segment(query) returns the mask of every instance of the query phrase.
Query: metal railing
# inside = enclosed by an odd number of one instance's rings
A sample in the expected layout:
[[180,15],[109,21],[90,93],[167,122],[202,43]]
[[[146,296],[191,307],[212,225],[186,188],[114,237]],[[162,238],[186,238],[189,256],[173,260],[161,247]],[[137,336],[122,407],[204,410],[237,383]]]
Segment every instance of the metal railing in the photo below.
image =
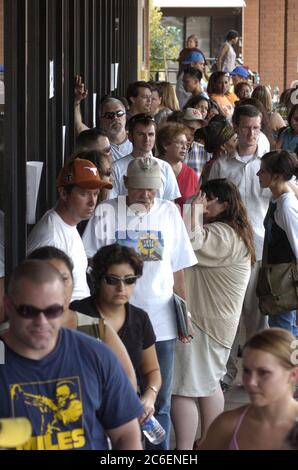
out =
[[[167,58],[166,63],[172,64],[167,67],[162,69],[156,70],[149,70],[150,76],[154,81],[167,81],[174,85],[176,84],[177,75],[178,69],[178,63],[176,59],[168,59]],[[206,57],[207,66],[211,74],[211,69],[216,60],[216,58],[211,57],[213,58]],[[176,63],[177,65],[175,68],[172,63]]]

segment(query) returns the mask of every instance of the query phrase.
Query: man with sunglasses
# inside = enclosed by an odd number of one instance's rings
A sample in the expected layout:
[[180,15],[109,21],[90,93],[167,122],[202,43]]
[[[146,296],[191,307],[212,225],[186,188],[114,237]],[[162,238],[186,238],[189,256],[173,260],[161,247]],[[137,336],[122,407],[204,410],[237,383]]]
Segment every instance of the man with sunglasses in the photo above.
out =
[[[103,131],[105,131],[110,142],[113,162],[132,152],[132,143],[127,139],[126,124],[126,110],[124,105],[120,100],[110,96],[106,96],[101,100],[100,111],[100,126]],[[74,115],[75,119],[75,130],[78,135],[84,131],[89,129],[83,122],[80,107],[81,101],[87,97],[88,93],[84,83],[82,81],[82,77],[77,76],[75,80],[75,98],[74,103],[75,111]],[[101,151],[98,147],[97,149]]]
[[135,159],[140,157],[144,158],[149,157],[158,163],[161,171],[162,184],[158,192],[158,197],[172,201],[181,196],[176,178],[171,166],[166,161],[152,156],[152,150],[155,144],[156,130],[156,123],[150,114],[141,113],[132,117],[128,122],[129,138],[133,146],[132,153],[114,163],[112,168],[114,181],[113,188],[110,192],[108,197],[111,199],[121,195],[127,194],[127,189],[124,183],[124,178],[126,174],[129,163]]
[[81,221],[89,219],[94,211],[97,203],[98,196],[100,189],[105,187],[111,188],[110,182],[101,180],[97,167],[91,161],[78,158],[67,163],[60,172],[57,181],[57,188],[59,196],[56,206],[45,213],[32,230],[28,239],[28,253],[42,246],[54,246],[62,250],[69,255],[74,264],[74,287],[72,300],[83,298],[89,295],[89,290],[86,277],[87,260],[82,241],[76,227]]
[[5,364],[0,367],[0,418],[7,418],[12,416],[29,418],[32,426],[32,437],[18,448],[25,450],[108,450],[107,434],[115,450],[142,450],[138,418],[143,410],[140,402],[115,355],[102,343],[82,333],[68,329],[62,328],[65,303],[64,281],[62,275],[46,261],[29,260],[22,263],[14,272],[9,284],[8,293],[4,299],[6,313],[9,319],[9,328],[0,336],[5,346]]
[[[158,446],[153,446],[154,449],[168,449],[170,432],[170,409],[174,354],[177,332],[174,310],[173,290],[181,297],[185,298],[184,279],[184,269],[197,263],[184,223],[177,208],[172,202],[157,198],[157,193],[162,185],[162,175],[160,167],[156,160],[150,157],[142,158],[132,158],[128,166],[125,181],[128,194],[99,204],[93,216],[89,221],[83,236],[83,241],[88,258],[92,258],[100,247],[117,243],[134,248],[144,262],[143,275],[138,281],[131,299],[131,303],[147,312],[151,321],[157,339],[156,348],[162,379],[162,386],[158,394],[155,406],[157,419],[165,429],[167,434],[166,440]],[[108,278],[108,282],[117,282]],[[186,342],[190,338],[182,338]]]

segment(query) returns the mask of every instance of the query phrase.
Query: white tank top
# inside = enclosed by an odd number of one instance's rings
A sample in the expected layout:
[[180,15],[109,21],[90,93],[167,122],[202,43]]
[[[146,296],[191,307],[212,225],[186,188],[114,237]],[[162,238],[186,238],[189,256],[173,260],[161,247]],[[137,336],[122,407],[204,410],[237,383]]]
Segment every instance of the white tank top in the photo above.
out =
[[225,46],[226,44],[228,46],[228,50],[224,57],[223,56],[222,65],[222,71],[226,72],[230,72],[235,68],[236,64],[236,54],[234,49],[230,43],[229,42],[225,42]]

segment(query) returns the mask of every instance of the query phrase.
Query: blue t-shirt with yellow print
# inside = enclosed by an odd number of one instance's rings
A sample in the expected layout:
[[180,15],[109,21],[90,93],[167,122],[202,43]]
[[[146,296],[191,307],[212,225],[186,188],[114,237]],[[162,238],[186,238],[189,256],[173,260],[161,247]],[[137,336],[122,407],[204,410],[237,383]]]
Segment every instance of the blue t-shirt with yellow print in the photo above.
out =
[[132,388],[116,356],[102,343],[82,333],[62,328],[60,332],[56,347],[49,355],[40,360],[31,360],[17,354],[5,344],[5,364],[0,366],[0,418],[27,416],[31,422],[33,430],[31,439],[19,449],[26,450],[85,450],[89,449],[98,450],[109,449],[104,430],[112,429],[122,425],[139,416],[142,412],[142,406],[135,392]]

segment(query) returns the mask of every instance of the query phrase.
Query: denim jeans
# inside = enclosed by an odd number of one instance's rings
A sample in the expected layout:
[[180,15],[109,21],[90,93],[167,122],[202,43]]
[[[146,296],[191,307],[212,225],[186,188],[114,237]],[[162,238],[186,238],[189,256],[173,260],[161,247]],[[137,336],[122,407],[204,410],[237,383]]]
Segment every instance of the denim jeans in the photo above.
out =
[[170,416],[171,398],[173,376],[174,356],[176,342],[176,338],[171,340],[161,341],[156,342],[156,350],[160,368],[162,380],[162,385],[157,397],[155,404],[155,416],[166,432],[166,438],[160,445],[153,445],[146,440],[146,450],[168,450],[170,443],[171,420]]
[[269,315],[269,326],[272,327],[278,327],[286,330],[291,332],[297,339],[298,337],[298,328],[296,322],[296,310],[292,310],[278,315]]

